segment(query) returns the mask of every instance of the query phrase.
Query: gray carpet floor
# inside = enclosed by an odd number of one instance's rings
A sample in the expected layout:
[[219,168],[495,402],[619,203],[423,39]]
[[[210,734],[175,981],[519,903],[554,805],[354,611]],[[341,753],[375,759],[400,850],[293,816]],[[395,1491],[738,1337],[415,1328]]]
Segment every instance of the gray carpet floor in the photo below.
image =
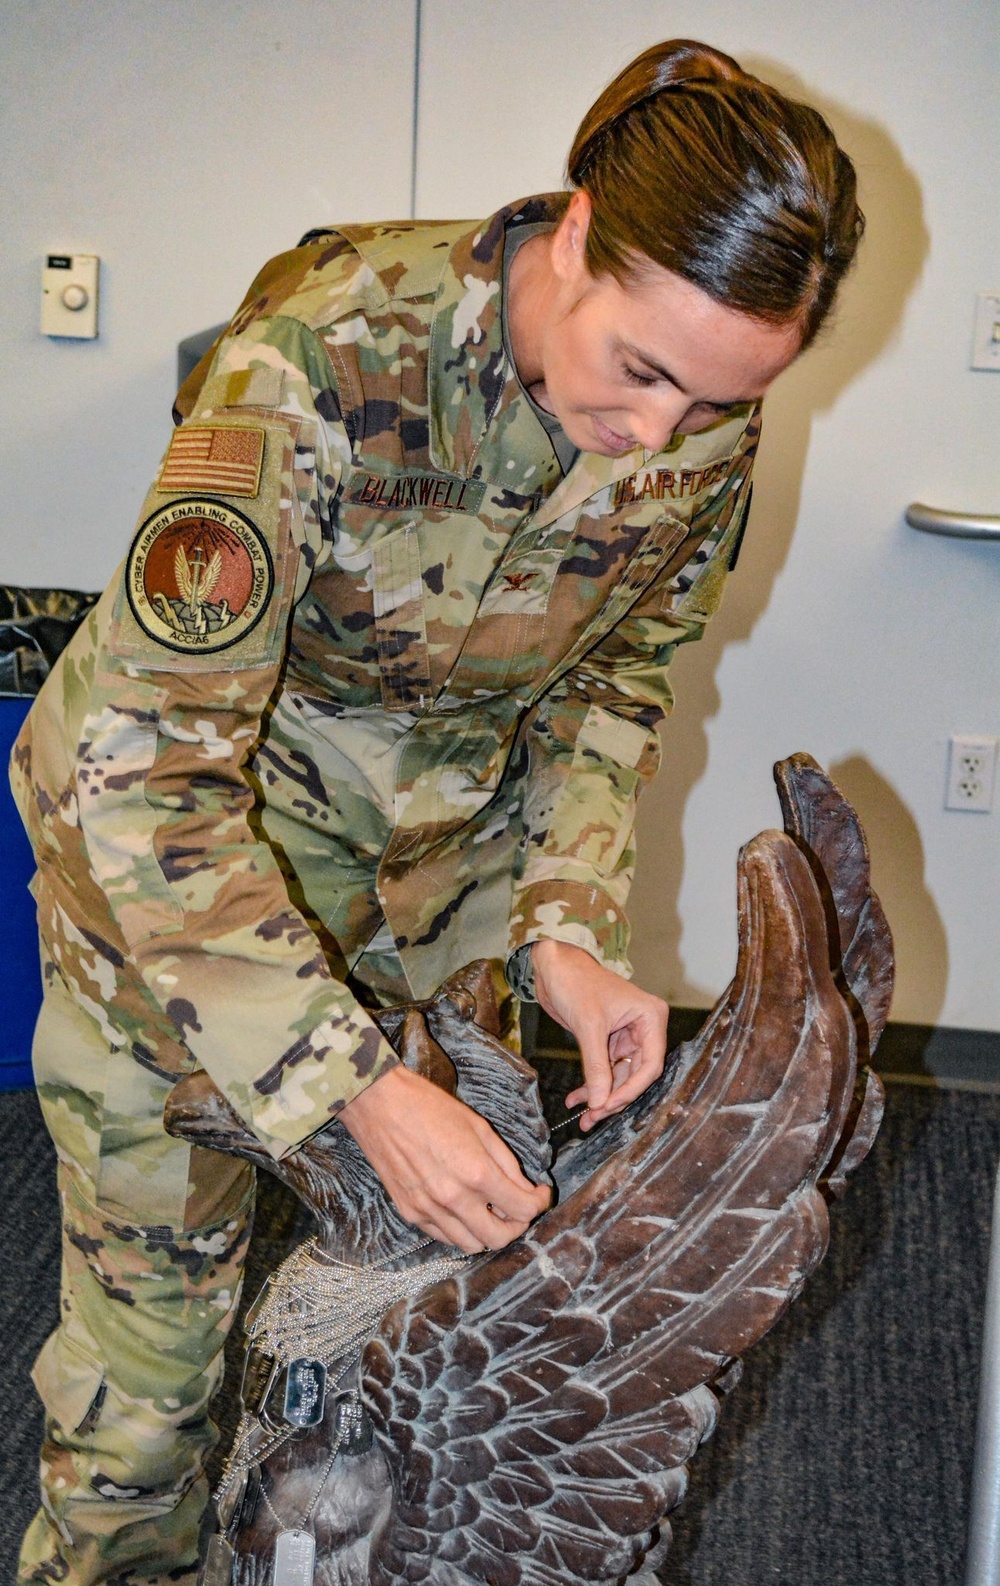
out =
[[[894,1083],[880,1141],[834,1213],[830,1255],[795,1307],[747,1359],[744,1380],[725,1403],[718,1430],[694,1462],[689,1493],[674,1522],[674,1545],[661,1579],[676,1586],[960,1586],[975,1419],[980,1339],[993,1179],[1000,1156],[1000,1096]],[[0,1582],[13,1582],[18,1539],[35,1506],[35,1459],[41,1419],[27,1372],[57,1313],[58,1239],[52,1155],[33,1093],[0,1095],[0,1237],[4,1254],[0,1283],[3,1348],[0,1382],[4,1419],[0,1513]],[[289,1198],[270,1179],[262,1188],[250,1289],[297,1235],[298,1213]],[[566,1088],[567,1063],[553,1058],[542,1068],[545,1085],[552,1093]]]

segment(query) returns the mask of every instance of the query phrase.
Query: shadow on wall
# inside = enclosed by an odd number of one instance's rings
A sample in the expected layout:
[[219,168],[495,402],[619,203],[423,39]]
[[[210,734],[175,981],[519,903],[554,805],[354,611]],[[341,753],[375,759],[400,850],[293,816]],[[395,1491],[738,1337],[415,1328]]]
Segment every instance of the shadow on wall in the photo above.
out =
[[[715,679],[725,646],[748,640],[768,606],[774,585],[786,562],[798,514],[814,416],[830,411],[866,367],[875,362],[897,333],[907,301],[919,279],[929,247],[920,186],[887,128],[831,101],[776,62],[761,58],[745,60],[747,69],[821,111],[856,164],[867,227],[857,268],[845,282],[831,326],[797,365],[780,378],[767,401],[763,443],[755,474],[755,498],[751,528],[736,577],[731,579],[721,611],[698,644],[680,650],[672,672],[679,699],[677,714],[666,724],[664,764],[658,780],[644,796],[637,826],[640,861],[630,912],[635,932],[633,958],[638,982],[683,1006],[709,1007],[722,988],[701,986],[689,977],[681,952],[682,925],[677,902],[684,866],[683,818],[688,796],[706,773],[709,758],[708,725],[719,712],[720,698]],[[900,804],[886,784],[880,783],[880,802],[861,812],[874,834],[872,845],[877,859],[884,834],[894,831]],[[895,889],[908,938],[915,907],[920,913],[920,863],[911,873],[895,876]],[[767,780],[768,766],[753,766],[753,780]],[[806,741],[790,744],[784,752],[816,749]],[[943,942],[943,932],[936,916],[935,941]],[[894,836],[888,851],[899,853],[898,836]],[[944,997],[942,977],[936,1008]],[[713,841],[708,830],[698,840]]]
[[917,1010],[920,1022],[935,1026],[945,1001],[949,972],[948,940],[942,918],[924,880],[924,851],[916,821],[893,789],[862,755],[853,755],[829,766],[830,775],[861,815],[872,857],[872,880],[894,934],[896,957],[896,1004]]

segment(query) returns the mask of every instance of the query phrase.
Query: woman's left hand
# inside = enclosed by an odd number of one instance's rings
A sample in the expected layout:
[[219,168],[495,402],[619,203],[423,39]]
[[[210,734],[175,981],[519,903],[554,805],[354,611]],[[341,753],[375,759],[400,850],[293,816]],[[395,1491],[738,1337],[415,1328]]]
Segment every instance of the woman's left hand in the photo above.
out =
[[553,939],[534,942],[531,953],[537,999],[544,1011],[575,1036],[580,1049],[586,1083],[565,1097],[568,1109],[586,1103],[579,1125],[586,1132],[602,1119],[627,1107],[661,1075],[665,1059],[668,1006],[662,999],[644,991],[607,969],[583,949]]

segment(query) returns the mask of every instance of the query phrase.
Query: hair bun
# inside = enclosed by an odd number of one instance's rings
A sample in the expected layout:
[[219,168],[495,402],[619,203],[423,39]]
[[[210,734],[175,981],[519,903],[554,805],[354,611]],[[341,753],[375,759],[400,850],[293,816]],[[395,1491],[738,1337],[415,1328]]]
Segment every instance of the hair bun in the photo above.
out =
[[698,41],[684,39],[668,41],[652,47],[632,63],[632,68],[648,64],[648,69],[655,80],[651,85],[649,93],[678,84],[701,82],[745,80],[747,75],[735,59],[716,49]]
[[631,61],[606,88],[588,112],[579,128],[568,158],[567,172],[571,182],[580,186],[582,176],[610,129],[623,117],[664,90],[683,87],[689,84],[747,80],[747,75],[732,57],[698,41],[682,39],[665,41],[653,46]]

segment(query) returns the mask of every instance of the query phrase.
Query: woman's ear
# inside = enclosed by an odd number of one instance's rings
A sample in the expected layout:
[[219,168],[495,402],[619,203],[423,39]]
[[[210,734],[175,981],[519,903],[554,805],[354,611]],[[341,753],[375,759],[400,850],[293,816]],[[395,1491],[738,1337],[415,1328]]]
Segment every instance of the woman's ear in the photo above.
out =
[[563,282],[570,285],[582,286],[589,277],[586,261],[586,244],[592,213],[592,204],[589,194],[580,188],[572,194],[565,212],[551,239],[550,260],[552,268]]

